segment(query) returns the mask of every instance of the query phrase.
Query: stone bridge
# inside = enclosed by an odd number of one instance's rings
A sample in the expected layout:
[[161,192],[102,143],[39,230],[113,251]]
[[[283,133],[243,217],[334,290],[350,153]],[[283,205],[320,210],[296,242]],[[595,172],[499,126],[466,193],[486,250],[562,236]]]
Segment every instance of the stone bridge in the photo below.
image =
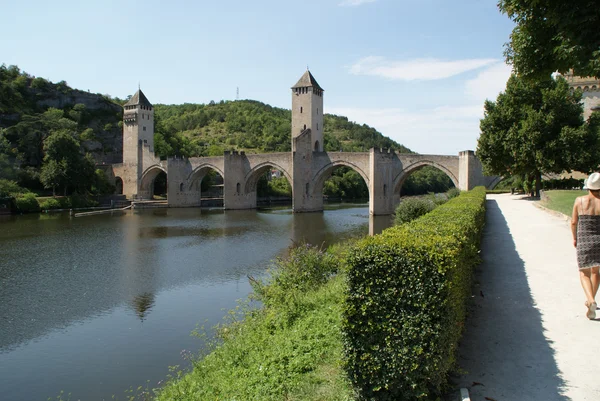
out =
[[121,177],[140,175],[139,183],[123,181],[126,195],[131,198],[142,199],[151,199],[153,194],[153,181],[160,172],[166,172],[168,179],[168,207],[201,207],[201,182],[208,172],[213,170],[223,177],[224,187],[223,192],[225,209],[251,209],[257,207],[257,185],[259,178],[272,169],[278,169],[292,186],[292,200],[294,212],[323,211],[323,185],[337,167],[346,166],[357,172],[364,179],[369,191],[369,209],[371,214],[378,215],[392,214],[398,202],[402,185],[410,174],[424,166],[432,166],[446,173],[458,189],[469,190],[478,185],[493,187],[500,180],[496,177],[484,177],[480,164],[472,151],[465,151],[456,156],[401,154],[385,149],[372,149],[368,152],[316,152],[311,149],[310,134],[296,139],[296,152],[261,154],[246,154],[242,152],[227,152],[221,157],[170,158],[162,161],[155,157],[148,146],[140,144],[141,162],[138,166],[121,164],[113,166],[114,175]]
[[385,149],[372,149],[368,152],[324,152],[323,147],[323,91],[310,72],[306,72],[292,89],[292,151],[287,153],[251,154],[233,151],[227,152],[221,157],[172,158],[161,160],[155,156],[153,149],[154,119],[153,108],[140,89],[124,106],[124,138],[123,163],[112,165],[113,179],[121,179],[124,194],[133,199],[152,199],[154,180],[161,171],[167,174],[168,184],[167,197],[169,207],[197,207],[201,205],[201,181],[212,169],[222,176],[224,185],[223,193],[224,209],[251,209],[257,207],[257,185],[259,178],[272,169],[280,170],[292,187],[293,212],[310,212],[323,210],[323,185],[337,167],[346,166],[359,173],[368,187],[370,213],[374,215],[392,214],[399,199],[402,184],[411,173],[425,166],[434,166],[448,175],[456,187],[462,190],[469,190],[480,184],[492,189],[499,181],[499,177],[484,177],[481,164],[472,151],[463,151],[456,156],[401,154]]

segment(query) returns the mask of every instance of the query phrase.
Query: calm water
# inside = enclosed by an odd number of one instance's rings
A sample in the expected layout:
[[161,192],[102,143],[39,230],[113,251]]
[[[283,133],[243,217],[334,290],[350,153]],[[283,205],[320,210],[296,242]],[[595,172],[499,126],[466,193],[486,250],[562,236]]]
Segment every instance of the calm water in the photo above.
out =
[[[125,400],[127,389],[148,383],[153,387],[168,374],[170,365],[188,366],[179,354],[183,349],[197,351],[203,343],[189,334],[199,323],[209,327],[221,321],[227,310],[236,306],[236,300],[246,298],[250,291],[247,275],[261,276],[272,259],[284,253],[292,241],[306,240],[315,244],[332,243],[356,231],[366,234],[369,229],[368,207],[355,205],[333,207],[323,213],[293,214],[288,210],[258,211],[209,211],[197,209],[156,209],[74,218],[64,214],[21,216],[0,219],[0,399],[14,401],[44,400],[58,395],[61,390],[71,394],[71,400],[109,400],[113,395]],[[370,225],[378,231],[387,224],[388,219],[380,218]]]

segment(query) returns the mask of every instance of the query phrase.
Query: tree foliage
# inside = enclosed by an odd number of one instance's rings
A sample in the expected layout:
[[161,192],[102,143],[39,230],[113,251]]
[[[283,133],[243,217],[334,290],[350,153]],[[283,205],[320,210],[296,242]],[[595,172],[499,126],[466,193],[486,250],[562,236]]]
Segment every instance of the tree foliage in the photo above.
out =
[[516,23],[505,51],[507,61],[512,64],[518,74],[528,78],[547,78],[556,71],[565,73],[572,68],[577,76],[594,76],[600,78],[600,14],[597,1],[581,0],[564,1],[560,0],[500,0],[498,4],[501,11],[506,14]]
[[600,124],[600,119],[596,112],[585,124],[582,117],[581,92],[570,92],[567,82],[561,77],[540,81],[527,81],[514,75],[508,80],[506,90],[498,96],[496,101],[485,101],[485,115],[480,124],[481,134],[478,143],[477,154],[488,173],[509,176],[520,176],[530,181],[535,178],[538,190],[542,174],[576,170],[589,171],[598,165],[599,150],[598,135]]
[[87,193],[96,181],[95,165],[94,161],[89,154],[85,156],[81,155],[79,143],[68,131],[63,129],[52,133],[44,143],[45,156],[40,178],[45,188],[52,188],[54,195],[56,188],[62,188],[66,196],[68,189],[81,193]]
[[[213,102],[207,104],[155,105],[155,150],[162,157],[177,155],[190,157],[197,156],[222,155],[225,149],[243,150],[250,153],[286,152],[291,151],[291,111],[267,105],[257,101],[247,100]],[[345,117],[326,114],[324,118],[324,145],[326,151],[366,151],[372,147],[379,148],[392,148],[404,153],[411,153],[409,149],[384,136],[372,127],[351,122]]]

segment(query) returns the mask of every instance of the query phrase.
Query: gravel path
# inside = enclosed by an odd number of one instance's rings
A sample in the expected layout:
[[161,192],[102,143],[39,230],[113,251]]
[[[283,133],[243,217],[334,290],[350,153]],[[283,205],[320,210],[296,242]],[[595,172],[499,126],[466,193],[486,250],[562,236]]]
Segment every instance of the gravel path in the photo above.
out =
[[469,389],[472,401],[500,401],[553,400],[600,401],[600,318],[590,322],[585,316],[584,294],[580,284],[570,229],[564,218],[540,209],[522,196],[507,195],[487,195],[487,219],[482,246],[482,263],[476,271],[474,297],[458,359],[463,375],[456,379],[458,385]]

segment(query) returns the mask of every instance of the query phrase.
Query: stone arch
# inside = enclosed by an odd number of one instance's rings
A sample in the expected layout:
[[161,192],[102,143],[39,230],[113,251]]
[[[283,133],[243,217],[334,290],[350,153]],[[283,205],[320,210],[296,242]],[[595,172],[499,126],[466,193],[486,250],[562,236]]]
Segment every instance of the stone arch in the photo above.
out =
[[282,172],[284,177],[286,178],[291,187],[293,183],[291,176],[287,170],[276,163],[270,162],[264,162],[257,165],[248,172],[245,177],[244,191],[245,195],[256,191],[257,184],[259,179],[265,172],[271,168],[274,168]]
[[399,194],[404,183],[407,177],[414,172],[426,166],[431,166],[436,168],[440,170],[446,174],[451,180],[456,188],[459,188],[459,183],[458,179],[452,171],[445,166],[441,164],[435,162],[431,160],[421,160],[403,168],[403,170],[393,179],[394,194]]
[[200,190],[200,186],[203,178],[211,171],[216,171],[224,180],[225,178],[223,171],[214,165],[209,163],[203,163],[194,169],[188,176],[186,182],[189,184],[186,186],[187,190]]
[[319,151],[319,145],[320,145],[318,140],[316,141],[315,142],[314,147],[314,151],[317,152]]
[[494,176],[491,181],[488,182],[486,186],[486,189],[493,190],[500,182],[504,180],[504,177],[500,176]]
[[115,179],[115,194],[123,194],[123,181],[121,177],[120,176],[116,176]]
[[156,177],[163,171],[167,176],[167,183],[168,181],[168,174],[166,170],[162,166],[158,165],[153,165],[146,169],[142,175],[140,182],[140,188],[141,192],[146,192],[152,195],[153,184]]
[[348,167],[356,172],[361,176],[365,183],[370,194],[371,190],[369,182],[368,174],[355,164],[344,160],[335,160],[321,168],[317,173],[315,173],[312,179],[312,184],[310,190],[310,195],[315,196],[322,196],[323,187],[325,182],[331,175],[336,168],[344,166]]

